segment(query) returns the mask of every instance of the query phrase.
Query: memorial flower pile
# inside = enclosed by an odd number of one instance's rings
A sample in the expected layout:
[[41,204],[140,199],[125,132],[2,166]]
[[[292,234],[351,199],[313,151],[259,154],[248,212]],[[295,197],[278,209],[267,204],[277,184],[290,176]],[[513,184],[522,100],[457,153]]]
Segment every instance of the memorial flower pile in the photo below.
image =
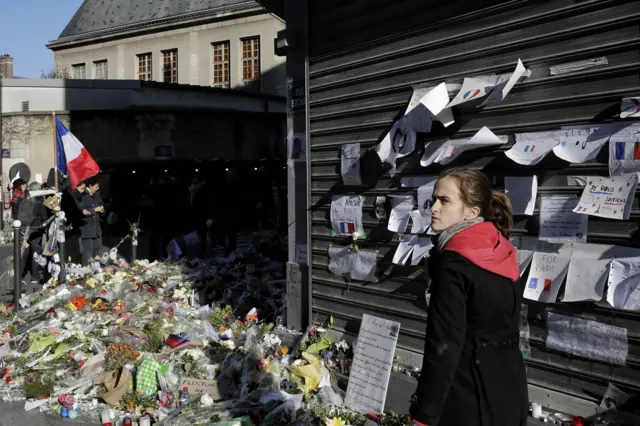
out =
[[131,264],[110,260],[99,267],[71,267],[65,285],[51,280],[40,293],[22,296],[19,311],[8,305],[0,307],[0,354],[3,370],[0,398],[6,401],[26,400],[25,410],[38,409],[71,418],[84,416],[103,421],[107,415],[115,423],[126,414],[136,418],[144,416],[168,426],[195,425],[362,425],[364,417],[343,407],[344,393],[338,386],[338,377],[348,374],[352,348],[345,340],[331,341],[327,325],[309,328],[304,334],[279,326],[283,310],[284,269],[282,265],[254,252],[210,261],[184,261],[171,263],[140,261]]

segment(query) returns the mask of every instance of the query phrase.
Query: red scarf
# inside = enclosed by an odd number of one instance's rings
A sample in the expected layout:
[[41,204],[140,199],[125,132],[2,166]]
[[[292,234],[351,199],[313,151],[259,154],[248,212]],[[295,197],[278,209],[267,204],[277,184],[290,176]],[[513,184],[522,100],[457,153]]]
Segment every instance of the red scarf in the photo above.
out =
[[11,205],[13,205],[17,203],[22,199],[26,198],[26,192],[19,189],[14,189],[13,194],[11,200]]

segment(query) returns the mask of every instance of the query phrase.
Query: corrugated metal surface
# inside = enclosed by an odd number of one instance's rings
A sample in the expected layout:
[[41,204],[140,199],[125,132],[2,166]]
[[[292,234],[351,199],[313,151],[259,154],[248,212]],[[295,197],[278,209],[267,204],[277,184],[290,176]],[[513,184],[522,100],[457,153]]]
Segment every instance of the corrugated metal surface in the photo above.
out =
[[[495,179],[497,189],[503,184],[503,176],[539,175],[539,196],[547,194],[581,194],[582,188],[568,185],[567,175],[608,175],[606,147],[593,162],[570,165],[551,154],[535,167],[518,166],[504,155],[517,132],[557,129],[564,125],[611,122],[619,111],[620,98],[640,94],[640,8],[637,1],[494,1],[316,0],[309,3],[309,79],[312,223],[312,282],[314,319],[322,320],[333,314],[336,330],[355,337],[363,312],[402,322],[397,353],[403,361],[419,365],[426,324],[424,267],[395,267],[390,263],[399,239],[376,220],[372,207],[376,196],[415,191],[399,188],[399,177],[439,174],[440,166],[420,167],[421,150],[399,161],[396,177],[383,176],[357,192],[340,186],[340,145],[360,141],[363,151],[375,145],[405,109],[414,84],[449,82],[458,84],[464,76],[512,72],[519,57],[532,72],[531,77],[517,84],[502,104],[481,110],[459,108],[455,111],[456,125],[419,137],[420,142],[446,135],[469,136],[486,125],[497,134],[509,135],[510,143],[503,147],[466,152],[451,165],[481,168]],[[531,332],[532,359],[528,363],[529,383],[574,396],[588,402],[599,402],[609,381],[631,394],[640,394],[640,314],[609,309],[602,304],[583,303],[543,305],[531,302],[528,309]],[[365,194],[364,225],[369,238],[364,245],[379,249],[379,283],[346,282],[328,272],[328,245],[345,243],[342,238],[332,237],[329,219],[330,194],[359,193]],[[628,328],[629,356],[625,368],[569,356],[546,348],[545,310],[577,314]],[[590,217],[588,242],[640,246],[638,220],[640,210],[636,199],[629,222]],[[608,65],[562,75],[550,76],[549,66],[602,56],[608,57]],[[517,216],[514,231],[515,235],[538,235],[538,217]]]

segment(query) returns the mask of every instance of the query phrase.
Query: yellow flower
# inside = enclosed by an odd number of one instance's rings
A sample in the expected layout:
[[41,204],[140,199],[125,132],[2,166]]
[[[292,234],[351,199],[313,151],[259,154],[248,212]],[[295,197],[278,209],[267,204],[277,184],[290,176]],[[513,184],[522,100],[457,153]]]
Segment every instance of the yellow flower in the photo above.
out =
[[339,417],[335,417],[332,419],[327,419],[326,422],[326,426],[344,426],[347,424]]

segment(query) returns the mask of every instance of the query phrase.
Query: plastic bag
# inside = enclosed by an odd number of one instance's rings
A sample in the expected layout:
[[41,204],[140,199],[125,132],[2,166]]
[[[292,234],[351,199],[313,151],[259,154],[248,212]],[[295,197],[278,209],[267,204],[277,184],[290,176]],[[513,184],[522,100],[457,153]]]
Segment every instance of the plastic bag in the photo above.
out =
[[276,426],[287,425],[295,420],[297,411],[301,406],[303,395],[295,395],[269,413],[263,420],[259,426]]
[[317,396],[319,404],[325,406],[342,406],[344,402],[343,397],[333,390],[332,386],[324,386],[319,389]]

